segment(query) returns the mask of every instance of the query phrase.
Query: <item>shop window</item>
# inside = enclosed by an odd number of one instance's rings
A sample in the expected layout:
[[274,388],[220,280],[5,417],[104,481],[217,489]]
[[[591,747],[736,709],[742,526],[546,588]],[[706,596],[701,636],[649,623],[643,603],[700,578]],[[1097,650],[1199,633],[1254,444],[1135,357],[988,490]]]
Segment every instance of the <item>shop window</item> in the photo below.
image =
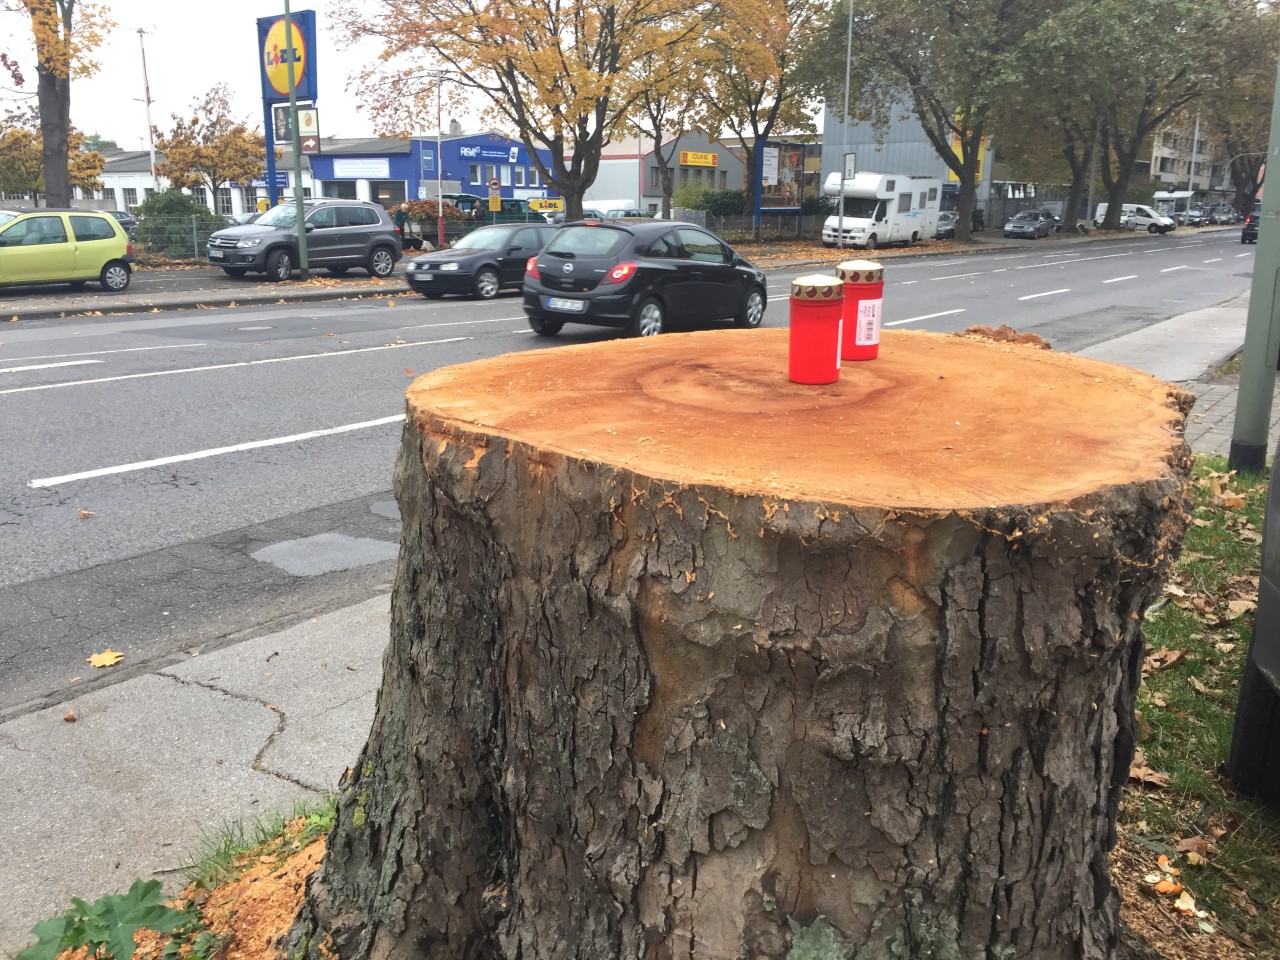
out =
[[371,198],[378,204],[388,208],[406,201],[406,185],[404,181],[395,180],[381,181],[370,181]]
[[321,185],[322,196],[329,198],[353,200],[357,198],[355,182],[350,180],[339,180],[337,181],[324,181]]

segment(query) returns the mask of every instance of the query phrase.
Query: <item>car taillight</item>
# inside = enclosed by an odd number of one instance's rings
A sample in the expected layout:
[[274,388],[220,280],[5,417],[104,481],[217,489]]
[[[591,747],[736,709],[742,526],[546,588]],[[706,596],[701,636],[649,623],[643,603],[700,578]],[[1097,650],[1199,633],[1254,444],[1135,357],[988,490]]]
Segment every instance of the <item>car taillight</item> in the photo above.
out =
[[132,242],[127,240],[126,249],[126,256],[133,256]]
[[632,276],[637,271],[637,264],[633,262],[623,262],[613,267],[606,275],[603,281],[604,284],[620,283],[624,282]]
[[525,270],[525,276],[540,280],[540,272],[537,266],[536,256],[528,259]]

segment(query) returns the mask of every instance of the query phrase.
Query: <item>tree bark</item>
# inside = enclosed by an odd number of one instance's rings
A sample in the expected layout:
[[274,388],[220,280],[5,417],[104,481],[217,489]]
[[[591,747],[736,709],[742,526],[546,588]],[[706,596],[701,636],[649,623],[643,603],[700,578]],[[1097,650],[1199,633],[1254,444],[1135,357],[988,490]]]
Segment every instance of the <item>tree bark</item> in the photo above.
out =
[[436,371],[413,385],[395,480],[405,524],[383,683],[370,739],[344,783],[337,822],[290,939],[289,957],[428,958],[723,960],[730,958],[1108,958],[1116,948],[1118,899],[1105,865],[1134,742],[1133,704],[1142,664],[1141,618],[1185,530],[1188,454],[1181,433],[1189,397],[1136,371],[1018,345],[944,335],[885,333],[878,361],[846,364],[838,384],[803,388],[786,380],[787,330],[693,334],[529,352]]

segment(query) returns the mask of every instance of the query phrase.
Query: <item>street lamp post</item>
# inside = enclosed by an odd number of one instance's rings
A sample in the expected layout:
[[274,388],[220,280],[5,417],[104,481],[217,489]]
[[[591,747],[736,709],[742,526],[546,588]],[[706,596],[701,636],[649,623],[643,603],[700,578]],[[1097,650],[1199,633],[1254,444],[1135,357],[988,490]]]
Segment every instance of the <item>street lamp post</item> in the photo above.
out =
[[442,142],[443,137],[442,126],[442,95],[443,77],[438,75],[436,79],[437,93],[437,126],[436,151],[437,195],[438,247],[443,248],[445,241],[445,220],[443,212],[443,200],[442,181],[443,171]]

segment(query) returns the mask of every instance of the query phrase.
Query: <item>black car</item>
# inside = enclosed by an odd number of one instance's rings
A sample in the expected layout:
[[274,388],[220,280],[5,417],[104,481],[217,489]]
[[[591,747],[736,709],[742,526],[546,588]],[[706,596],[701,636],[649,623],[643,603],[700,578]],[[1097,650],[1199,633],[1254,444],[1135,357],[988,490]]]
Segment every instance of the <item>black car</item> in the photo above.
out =
[[567,322],[622,328],[631,336],[654,336],[666,329],[669,321],[694,322],[732,319],[738,327],[759,327],[766,307],[766,278],[761,271],[708,231],[690,224],[640,218],[622,221],[568,223],[558,230],[547,246],[527,264],[523,289],[524,309],[534,332],[542,336],[555,336]]
[[1258,231],[1258,226],[1260,214],[1256,208],[1255,211],[1246,216],[1242,228],[1241,243],[1257,243]]
[[131,212],[120,210],[110,210],[105,212],[114,217],[119,222],[126,232],[131,232],[138,223],[138,218]]
[[524,278],[526,264],[557,231],[551,224],[500,223],[481,227],[463,236],[450,248],[415,257],[406,267],[406,277],[411,288],[429,298],[437,298],[446,294],[473,295],[481,299],[491,299],[504,287],[519,287]]
[[939,213],[935,233],[935,238],[942,239],[955,238],[956,224],[958,220],[958,213],[954,211],[944,211]]

